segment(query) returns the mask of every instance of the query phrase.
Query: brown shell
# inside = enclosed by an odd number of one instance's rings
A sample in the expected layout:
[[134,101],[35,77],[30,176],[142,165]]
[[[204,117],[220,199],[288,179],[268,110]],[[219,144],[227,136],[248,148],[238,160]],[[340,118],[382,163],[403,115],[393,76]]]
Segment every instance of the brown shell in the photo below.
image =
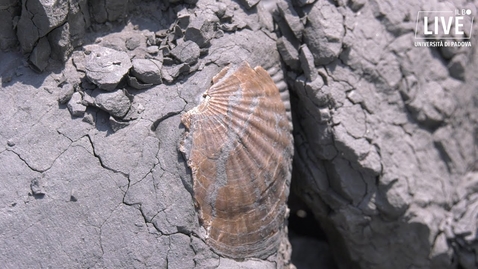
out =
[[237,259],[252,257],[264,258],[277,251],[279,246],[286,215],[286,203],[289,191],[293,150],[293,143],[290,123],[278,89],[267,72],[261,67],[252,68],[245,62],[234,71],[228,66],[213,78],[213,86],[203,94],[204,99],[201,104],[184,114],[182,120],[187,130],[180,149],[186,154],[193,178],[194,197],[197,204],[201,223],[206,231],[206,241],[218,254]]

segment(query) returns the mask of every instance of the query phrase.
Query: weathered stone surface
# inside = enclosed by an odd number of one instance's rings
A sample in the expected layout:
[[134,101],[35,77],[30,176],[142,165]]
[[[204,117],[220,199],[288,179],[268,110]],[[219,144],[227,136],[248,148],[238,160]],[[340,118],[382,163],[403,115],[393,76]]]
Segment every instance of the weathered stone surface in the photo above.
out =
[[64,23],[66,21],[68,13],[68,0],[55,0],[46,2],[42,1],[22,1],[22,9],[20,19],[17,28],[17,35],[23,52],[27,53],[32,51],[34,46],[38,39],[47,35],[50,31]]
[[45,38],[41,38],[38,43],[33,50],[29,58],[30,63],[40,72],[44,70],[48,65],[49,60],[51,53],[51,48],[48,41],[46,37]]
[[83,116],[86,110],[86,106],[82,104],[82,97],[80,93],[79,92],[75,92],[71,97],[71,99],[69,100],[67,105],[68,109],[73,117],[79,117]]
[[76,47],[83,44],[83,39],[86,33],[86,30],[91,26],[91,22],[88,4],[88,0],[71,0],[69,3],[69,8],[68,21],[70,29],[69,29],[71,41],[71,46]]
[[13,47],[18,42],[14,27],[14,17],[20,15],[21,8],[21,4],[19,0],[4,0],[0,5],[0,50],[6,50]]
[[[325,69],[319,68],[317,80],[307,82],[308,67],[302,66],[303,75],[294,79],[294,87],[299,99],[296,104],[297,121],[295,125],[297,149],[297,189],[320,221],[330,239],[345,240],[345,244],[336,244],[338,249],[345,247],[352,251],[346,260],[343,255],[335,258],[339,268],[400,268],[410,266],[425,268],[454,268],[458,266],[476,267],[475,256],[465,249],[470,245],[475,227],[463,224],[468,221],[450,217],[450,208],[454,205],[459,216],[473,215],[474,200],[466,198],[453,200],[452,197],[468,197],[464,194],[458,194],[457,183],[468,180],[465,166],[477,161],[473,153],[463,147],[464,143],[476,144],[471,137],[476,119],[454,121],[463,115],[476,110],[476,106],[465,100],[476,92],[467,86],[478,78],[475,74],[469,82],[460,77],[461,82],[450,77],[452,62],[448,66],[437,51],[413,47],[414,34],[408,34],[409,24],[405,15],[428,8],[418,3],[405,2],[399,3],[372,1],[371,7],[362,1],[354,1],[347,7],[335,8],[323,1],[304,8],[307,15],[304,38],[318,65],[325,64]],[[334,32],[345,28],[350,39],[344,47],[329,43],[323,51],[336,49],[331,60],[339,56],[339,60],[317,62],[317,51],[313,44],[326,44],[329,39],[323,38],[319,43],[314,43],[319,29],[312,36],[311,26],[319,22],[324,23],[322,31],[337,22]],[[476,68],[476,56],[466,59],[456,54],[458,65],[469,64],[457,73],[468,74],[471,60]],[[320,6],[321,13],[331,8],[336,10],[322,16],[317,12]],[[354,10],[361,10],[358,17]],[[465,56],[472,52],[466,49]],[[464,233],[471,235],[465,239]]]
[[120,118],[126,115],[130,107],[131,102],[127,95],[126,95],[124,90],[120,89],[111,92],[107,92],[100,90],[102,89],[97,89],[92,92],[92,97],[94,97],[94,105],[103,110],[107,112],[112,116]]
[[317,69],[315,67],[314,62],[314,58],[311,52],[308,47],[305,44],[301,46],[300,51],[299,59],[300,61],[300,65],[304,73],[308,80],[309,81],[313,81],[317,79],[318,75]]
[[161,72],[162,62],[152,59],[132,59],[132,67],[131,74],[133,75],[138,79],[145,84],[158,84],[162,83]]
[[94,1],[90,3],[90,7],[91,15],[94,21],[98,23],[103,23],[107,21],[113,21],[120,20],[126,16],[129,0],[106,0],[104,1]]
[[342,47],[342,41],[344,34],[343,17],[335,7],[327,1],[318,1],[317,3],[305,8],[305,11],[307,15],[307,21],[304,32],[304,40],[313,54],[316,65],[321,65],[329,63],[336,59],[341,51]]
[[172,49],[170,53],[182,63],[186,63],[187,64],[192,65],[196,63],[200,55],[200,49],[198,45],[194,42],[192,41],[185,41],[185,42],[177,46],[173,49]]
[[279,53],[280,53],[283,60],[289,67],[295,70],[298,70],[300,66],[299,57],[299,53],[297,48],[298,44],[293,44],[297,42],[291,42],[289,39],[282,37],[277,40],[277,46]]
[[117,51],[109,48],[94,45],[88,47],[88,53],[85,64],[86,74],[88,79],[102,89],[109,91],[114,90],[119,83],[128,72],[132,65],[129,56],[124,52]]
[[[279,254],[264,259],[237,261],[218,256],[200,237],[202,231],[194,204],[192,182],[185,163],[177,148],[181,133],[180,115],[199,103],[213,76],[225,65],[245,61],[267,68],[278,88],[292,90],[296,149],[292,190],[297,191],[321,225],[310,223],[297,229],[302,232],[313,231],[325,235],[336,264],[330,265],[320,259],[324,244],[306,244],[314,259],[313,268],[476,268],[476,185],[476,147],[478,63],[474,33],[468,33],[473,46],[458,48],[423,48],[414,46],[415,17],[418,11],[467,9],[476,14],[474,2],[379,1],[373,0],[330,1],[292,0],[292,7],[265,1],[248,9],[240,2],[227,0],[217,3],[211,0],[187,1],[28,1],[2,0],[0,4],[0,47],[14,45],[18,37],[22,51],[39,65],[52,64],[40,75],[27,68],[27,61],[15,51],[0,54],[0,185],[0,259],[5,268],[65,267],[86,268],[274,268],[289,268],[290,249],[285,241]],[[62,41],[66,22],[69,27],[69,42],[73,48],[88,43],[125,51],[130,59],[160,58],[154,47],[166,54],[161,72],[167,83],[129,92],[132,104],[124,117],[118,119],[97,107],[91,91],[98,88],[86,79],[85,47],[78,47],[73,60],[67,60],[64,67],[45,55],[47,44],[55,58],[63,50],[58,42],[50,40],[55,31]],[[196,64],[177,63],[168,52],[182,43],[189,26],[192,41],[200,46],[200,58]],[[57,103],[61,92],[66,101],[72,88],[64,85],[73,85],[86,108],[83,118],[72,117],[68,109]],[[298,48],[306,44],[314,58],[317,77],[309,82],[307,67],[300,67]],[[128,51],[125,41],[132,37],[141,37],[140,47]],[[293,30],[301,28],[296,18],[304,25],[303,39],[298,39]],[[294,258],[303,253],[296,245],[292,249]],[[306,265],[307,257],[300,257],[297,267]],[[209,14],[212,22],[198,23]],[[280,55],[285,64],[280,69]],[[128,23],[118,22],[126,17]]]
[[161,76],[165,81],[169,82],[169,83],[174,81],[181,74],[189,72],[190,68],[191,67],[187,64],[183,63],[184,64],[175,65],[171,67],[165,66],[161,69]]
[[68,59],[71,54],[73,50],[72,41],[70,35],[70,27],[68,21],[62,25],[58,27],[53,30],[47,35],[51,48],[51,54],[52,58],[60,61],[64,62]]
[[297,13],[294,9],[290,0],[281,0],[277,2],[277,4],[278,8],[282,16],[285,20],[295,36],[299,41],[300,39],[301,41],[304,28],[304,26]]
[[186,29],[184,39],[192,41],[197,44],[201,48],[209,45],[209,41],[214,37],[215,33],[215,27],[218,21],[217,17],[213,15],[208,13],[203,13],[205,14],[200,14],[190,19],[191,21]]
[[59,93],[58,100],[60,104],[64,104],[68,102],[71,98],[74,92],[75,92],[74,89],[73,85],[67,83],[63,85],[62,85],[61,89]]

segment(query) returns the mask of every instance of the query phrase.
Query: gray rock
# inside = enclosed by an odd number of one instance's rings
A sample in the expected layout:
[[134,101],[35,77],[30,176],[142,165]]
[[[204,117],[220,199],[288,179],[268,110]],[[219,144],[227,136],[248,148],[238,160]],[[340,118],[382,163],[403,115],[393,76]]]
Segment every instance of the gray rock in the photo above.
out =
[[59,91],[58,101],[60,104],[64,104],[68,102],[71,98],[75,91],[73,85],[67,83],[63,85],[62,86],[60,92]]
[[82,103],[82,97],[80,93],[78,92],[74,92],[67,104],[68,109],[73,117],[82,117],[84,114],[86,110],[86,106]]
[[68,21],[62,25],[58,27],[51,31],[48,35],[48,40],[50,44],[52,52],[51,53],[52,58],[60,61],[65,62],[69,57],[73,51],[72,42],[70,35],[70,27]]
[[202,48],[208,46],[211,39],[214,38],[216,25],[218,21],[218,17],[208,13],[200,14],[192,19],[185,32],[184,40],[188,41],[188,40],[192,41]]
[[301,40],[304,29],[304,26],[297,13],[294,9],[290,0],[281,0],[277,2],[277,4],[278,8],[282,16],[285,20],[295,36],[298,40]]
[[147,52],[152,55],[155,55],[159,53],[159,47],[155,45],[147,47]]
[[196,63],[200,55],[200,50],[199,46],[195,43],[191,41],[185,41],[185,42],[177,46],[173,49],[171,50],[170,54],[172,55],[182,63],[186,63],[187,64],[192,65]]
[[293,43],[288,39],[284,37],[280,37],[277,41],[277,48],[283,60],[288,66],[294,70],[298,70],[300,68],[299,53],[297,48],[299,44],[294,44],[295,42]]
[[17,44],[18,40],[15,32],[14,25],[14,17],[20,15],[21,8],[20,1],[16,0],[3,1],[0,5],[0,50],[6,50],[12,47]]
[[180,269],[185,267],[190,268],[194,268],[195,266],[194,259],[193,259],[195,255],[193,249],[189,245],[190,240],[191,240],[189,236],[182,234],[175,234],[171,236],[170,246],[171,248],[168,254],[168,268],[176,269]]
[[86,71],[85,64],[86,60],[84,52],[80,51],[74,51],[71,56],[73,64],[78,72],[79,71],[86,73]]
[[314,81],[316,80],[318,76],[318,72],[314,64],[314,58],[308,47],[305,44],[301,46],[299,60],[300,58],[300,65],[304,73],[308,80],[309,81]]
[[93,45],[88,47],[89,56],[87,55],[85,66],[87,78],[100,88],[109,91],[114,90],[121,80],[128,72],[132,65],[129,57],[126,53],[95,45]]
[[94,1],[90,3],[90,7],[91,17],[98,23],[104,23],[108,21],[112,22],[124,18],[127,13],[128,4],[129,0],[118,0],[120,1],[112,0],[108,0],[104,1]]
[[334,6],[327,1],[320,1],[315,4],[304,9],[307,15],[307,22],[305,26],[304,37],[305,42],[314,56],[315,62],[317,66],[329,63],[336,59],[341,51],[342,47],[342,40],[344,36],[343,15],[339,13],[335,6]]
[[[158,85],[147,90],[134,92],[134,100],[125,116],[119,119],[97,108],[89,90],[97,87],[83,80],[80,93],[84,92],[82,103],[88,106],[83,118],[71,117],[67,109],[58,109],[58,85],[75,85],[78,75],[86,71],[80,54],[72,61],[48,67],[49,74],[40,75],[22,67],[22,61],[11,61],[17,54],[0,52],[0,116],[0,175],[4,183],[0,191],[0,215],[0,249],[2,263],[11,268],[60,267],[65,264],[77,268],[185,268],[281,268],[281,259],[235,261],[217,256],[199,236],[200,226],[191,195],[191,178],[186,172],[184,161],[177,151],[177,142],[181,136],[180,114],[195,105],[215,74],[225,65],[245,60],[268,69],[279,88],[294,91],[294,137],[297,147],[294,163],[295,181],[298,192],[320,222],[337,263],[329,268],[476,268],[477,199],[476,130],[478,113],[476,108],[477,58],[476,47],[448,51],[413,47],[414,14],[424,7],[413,1],[323,1],[301,0],[291,1],[299,17],[309,14],[308,22],[321,16],[311,16],[310,8],[326,12],[329,7],[342,15],[343,21],[336,25],[332,18],[316,29],[326,31],[331,24],[348,32],[338,58],[320,67],[315,80],[309,81],[301,71],[291,70],[281,78],[275,32],[257,21],[255,7],[248,11],[235,1],[224,0],[222,8],[208,0],[199,0],[196,6],[184,6],[175,0],[169,2],[134,1],[134,12],[125,12],[139,28],[172,29],[179,33],[172,18],[179,10],[192,14],[214,13],[221,16],[219,28],[229,29],[227,33],[215,34],[201,55],[201,61],[192,67],[169,60],[161,70],[166,81],[173,83],[173,76],[190,73],[181,83]],[[103,5],[105,22],[109,20],[106,7],[114,1],[83,1],[69,1],[69,13],[66,20],[40,36],[28,13],[22,13],[22,36],[28,31],[37,42],[68,21],[72,47],[82,34],[80,28],[87,24],[88,7],[84,10],[81,5]],[[104,32],[85,33],[88,43],[100,36],[111,45],[126,51],[125,39],[140,33],[134,27],[109,24],[97,27]],[[4,27],[15,25],[10,13],[2,13],[3,4],[12,1],[0,1],[0,44]],[[458,7],[477,11],[473,3],[439,2],[434,9],[446,10]],[[281,38],[295,45],[296,36],[283,30],[290,27],[283,18],[284,24],[276,21]],[[464,68],[458,80],[451,76],[450,62]],[[337,43],[321,39],[324,52],[335,51]],[[144,47],[130,52],[130,57],[144,58],[147,53]],[[161,50],[182,44],[181,38],[163,43]],[[45,1],[23,1],[27,5],[47,5]],[[182,30],[187,29],[186,20],[178,25]],[[452,58],[461,54],[468,56],[466,60]],[[297,267],[306,262],[308,257],[301,257]],[[306,45],[316,58],[316,53],[307,41]]]
[[133,75],[138,79],[144,84],[158,84],[162,83],[161,72],[162,62],[152,59],[132,59],[132,67],[131,74]]
[[187,64],[183,63],[183,64],[176,65],[171,67],[167,66],[164,66],[161,70],[161,75],[163,79],[169,83],[173,82],[179,75],[189,72],[190,68],[191,67]]
[[31,191],[33,196],[37,198],[43,198],[45,194],[45,190],[43,184],[43,180],[40,178],[36,178],[32,180],[30,185]]
[[51,48],[49,43],[46,37],[45,38],[41,38],[38,43],[33,50],[29,58],[30,63],[40,72],[44,71],[48,64],[51,52]]
[[123,118],[123,120],[128,121],[134,120],[138,119],[145,109],[143,105],[140,103],[133,101],[130,108],[128,112]]
[[22,5],[22,10],[20,19],[17,28],[17,35],[23,52],[27,53],[32,51],[37,40],[47,35],[50,31],[64,23],[67,19],[69,5],[67,0],[55,0],[47,2],[37,1],[25,1]]
[[91,22],[88,7],[88,0],[76,0],[69,2],[70,6],[69,7],[68,22],[70,27],[69,32],[70,30],[71,46],[76,47],[83,44],[83,38],[86,34],[86,30],[91,26]]
[[94,104],[99,108],[107,112],[112,116],[120,118],[124,117],[130,108],[131,102],[128,96],[126,95],[124,90],[120,89],[110,92],[105,92],[99,89],[93,91],[92,96],[94,99]]
[[136,35],[126,39],[125,44],[127,49],[129,50],[133,50],[139,47],[141,42],[141,38],[140,40],[139,36]]

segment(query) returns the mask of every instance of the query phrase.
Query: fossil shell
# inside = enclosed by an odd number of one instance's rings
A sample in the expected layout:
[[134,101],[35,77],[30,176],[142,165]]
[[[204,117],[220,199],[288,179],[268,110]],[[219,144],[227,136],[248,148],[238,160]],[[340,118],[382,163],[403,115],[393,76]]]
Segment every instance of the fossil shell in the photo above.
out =
[[183,115],[182,121],[186,128],[185,138],[181,143],[180,148],[186,155],[193,178],[194,197],[199,214],[200,221],[206,232],[205,239],[215,252],[221,255],[237,259],[252,257],[264,258],[277,251],[281,238],[287,209],[286,203],[289,192],[293,150],[293,143],[290,123],[279,91],[269,75],[262,67],[251,68],[245,61],[235,71],[230,67],[225,68],[213,78],[213,85],[203,94],[204,100],[199,105]]

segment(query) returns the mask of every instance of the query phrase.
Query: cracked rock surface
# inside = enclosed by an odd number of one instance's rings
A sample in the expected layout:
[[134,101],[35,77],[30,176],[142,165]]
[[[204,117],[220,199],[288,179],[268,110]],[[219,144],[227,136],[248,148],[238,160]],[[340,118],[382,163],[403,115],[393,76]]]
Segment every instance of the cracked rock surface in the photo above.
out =
[[[427,48],[414,46],[414,18],[419,10],[469,9],[476,15],[477,2],[457,0],[447,2],[352,0],[347,1],[309,0],[222,0],[150,1],[130,0],[112,1],[62,0],[48,1],[0,0],[0,172],[0,260],[5,268],[185,268],[477,268],[478,160],[478,42],[467,48]],[[192,194],[192,177],[177,147],[184,131],[180,115],[197,105],[212,79],[224,66],[244,62],[267,69],[279,89],[289,88],[296,150],[291,190],[289,239],[284,235],[280,251],[265,259],[234,260],[219,256],[204,242]],[[296,216],[304,216],[304,209],[313,221],[295,231],[291,224]],[[304,236],[307,227],[314,232]]]

